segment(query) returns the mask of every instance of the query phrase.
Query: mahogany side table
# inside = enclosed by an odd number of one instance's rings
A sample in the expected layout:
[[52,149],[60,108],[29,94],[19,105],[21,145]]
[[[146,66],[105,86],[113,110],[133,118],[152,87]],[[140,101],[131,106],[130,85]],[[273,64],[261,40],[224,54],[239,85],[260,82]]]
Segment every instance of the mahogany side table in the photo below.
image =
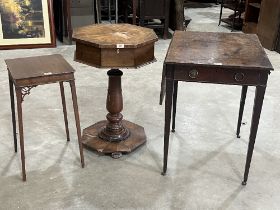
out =
[[152,29],[144,28],[138,26],[127,24],[101,24],[82,27],[74,31],[73,37],[76,42],[75,60],[79,62],[100,68],[112,68],[107,73],[109,77],[109,81],[106,107],[108,111],[107,120],[96,123],[83,131],[82,141],[85,146],[100,153],[109,154],[114,158],[118,158],[124,153],[129,153],[146,142],[146,136],[143,127],[131,122],[124,120],[121,112],[123,108],[123,104],[121,82],[121,77],[124,73],[118,68],[135,68],[154,61],[154,44],[158,38]]
[[[165,175],[167,170],[168,151],[170,130],[171,114],[173,105],[173,113],[172,132],[175,132],[175,124],[178,84],[179,81],[233,85],[242,85],[242,90],[238,122],[236,135],[239,137],[240,129],[247,91],[248,86],[254,86],[256,87],[254,104],[246,163],[245,167],[244,178],[242,184],[246,185],[256,137],[264,97],[267,84],[268,76],[273,68],[256,35],[248,34],[226,33],[196,32],[188,32],[176,31],[169,48],[164,64],[162,87],[165,89],[166,96],[165,103],[165,118],[164,141],[164,162],[162,175]],[[163,91],[161,94],[161,104],[163,97]]]
[[61,55],[55,54],[56,55],[41,56],[22,58],[4,60],[6,61],[8,71],[10,91],[11,105],[13,129],[14,141],[14,148],[17,153],[17,144],[16,121],[15,113],[14,92],[14,86],[15,88],[17,103],[17,109],[19,129],[22,169],[22,179],[26,182],[25,156],[24,145],[23,120],[22,103],[24,100],[25,96],[30,94],[31,89],[39,85],[59,82],[61,94],[64,117],[67,141],[70,141],[68,123],[63,82],[69,82],[71,89],[73,105],[75,117],[81,161],[82,168],[84,165],[83,147],[81,143],[81,132],[76,91],[74,74],[74,70]]

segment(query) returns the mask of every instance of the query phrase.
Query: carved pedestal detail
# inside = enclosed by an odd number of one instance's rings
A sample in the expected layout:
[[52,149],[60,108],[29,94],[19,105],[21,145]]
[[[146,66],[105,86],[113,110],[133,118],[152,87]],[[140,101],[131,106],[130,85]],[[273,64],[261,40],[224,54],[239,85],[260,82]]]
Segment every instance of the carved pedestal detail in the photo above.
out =
[[106,154],[110,154],[115,158],[116,156],[119,157],[124,153],[124,154],[132,152],[134,150],[145,143],[146,143],[146,137],[145,133],[144,128],[138,125],[128,121],[124,120],[122,122],[125,127],[130,131],[130,134],[128,138],[122,141],[118,141],[111,142],[100,138],[99,135],[100,130],[102,130],[107,123],[107,121],[102,121],[95,124],[83,130],[83,135],[82,140],[83,144],[86,148],[91,149],[100,153]]
[[106,107],[109,113],[107,115],[107,121],[102,121],[95,124],[83,130],[83,134],[82,141],[85,147],[95,150],[100,153],[111,154],[113,158],[118,158],[124,153],[128,153],[132,151],[138,147],[146,142],[146,136],[144,130],[144,128],[136,124],[123,120],[123,117],[121,113],[123,109],[123,101],[121,83],[121,77],[124,73],[118,69],[112,69],[108,71],[109,81],[107,99]]

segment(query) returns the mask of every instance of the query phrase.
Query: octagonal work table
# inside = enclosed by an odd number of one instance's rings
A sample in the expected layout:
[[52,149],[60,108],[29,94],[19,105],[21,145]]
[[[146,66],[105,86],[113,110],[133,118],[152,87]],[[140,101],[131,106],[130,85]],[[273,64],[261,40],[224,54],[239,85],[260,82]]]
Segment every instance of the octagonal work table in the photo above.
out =
[[128,24],[101,24],[97,25],[92,25],[79,28],[74,31],[73,39],[76,41],[75,61],[99,68],[112,68],[107,73],[109,77],[107,100],[106,106],[109,113],[106,116],[107,120],[98,122],[87,128],[83,132],[82,141],[84,146],[104,154],[110,154],[114,158],[118,158],[124,153],[129,153],[146,142],[146,135],[143,127],[123,119],[121,112],[123,108],[123,103],[121,83],[121,77],[124,73],[118,68],[136,68],[154,61],[154,44],[158,39],[156,35],[152,29],[145,28]]

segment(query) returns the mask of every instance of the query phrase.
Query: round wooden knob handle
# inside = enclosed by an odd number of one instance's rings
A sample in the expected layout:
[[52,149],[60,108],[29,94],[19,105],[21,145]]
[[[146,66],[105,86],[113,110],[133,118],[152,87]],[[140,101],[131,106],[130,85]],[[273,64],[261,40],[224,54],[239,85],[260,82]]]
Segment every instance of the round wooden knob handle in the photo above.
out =
[[234,77],[237,82],[239,82],[243,81],[245,77],[244,73],[236,73]]
[[189,77],[193,79],[196,79],[198,76],[198,71],[194,69],[189,72]]

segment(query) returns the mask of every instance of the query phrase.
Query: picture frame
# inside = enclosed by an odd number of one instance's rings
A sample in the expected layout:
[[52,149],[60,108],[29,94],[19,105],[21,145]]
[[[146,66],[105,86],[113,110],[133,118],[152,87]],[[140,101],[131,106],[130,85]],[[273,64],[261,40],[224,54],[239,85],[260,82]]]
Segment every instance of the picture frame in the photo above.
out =
[[53,13],[52,0],[1,0],[0,5],[0,50],[13,49],[43,48],[48,47],[55,47],[56,45],[55,31]]

